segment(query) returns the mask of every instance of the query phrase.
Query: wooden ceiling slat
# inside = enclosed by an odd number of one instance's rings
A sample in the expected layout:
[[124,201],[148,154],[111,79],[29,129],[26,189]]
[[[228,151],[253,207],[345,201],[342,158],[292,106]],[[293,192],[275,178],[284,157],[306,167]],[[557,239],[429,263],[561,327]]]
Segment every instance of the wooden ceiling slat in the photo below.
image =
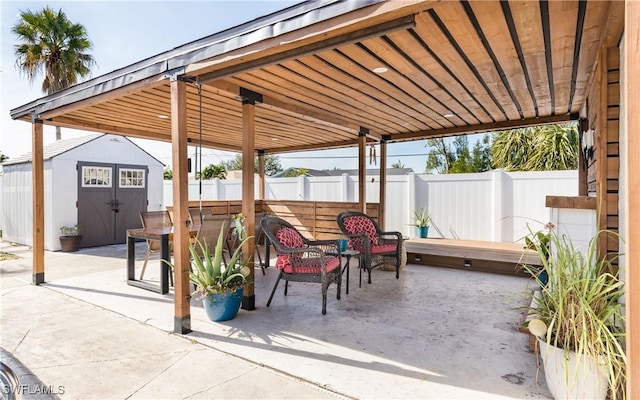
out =
[[451,3],[450,7],[442,7],[437,10],[430,10],[429,14],[436,24],[462,58],[464,62],[484,88],[492,100],[501,111],[503,115],[502,119],[519,119],[520,116],[509,95],[489,55],[486,51],[469,19],[464,17],[465,11],[460,3]]
[[[382,79],[368,70],[369,76],[363,76],[363,69],[341,54],[336,51],[331,51],[318,54],[317,56],[321,59],[335,67],[337,73],[341,74],[349,85],[355,88],[360,94],[354,97],[353,101],[362,101],[365,96],[376,100],[385,105],[393,109],[391,114],[399,118],[405,117],[401,124],[405,129],[428,129],[432,127],[418,119],[413,112],[409,109],[398,99],[403,97],[403,93],[387,83]],[[376,87],[373,87],[371,82],[375,82]]]
[[[371,85],[386,93],[385,87],[393,87],[400,94],[399,98],[409,110],[415,110],[415,118],[420,120],[435,129],[452,126],[454,125],[442,116],[449,111],[444,107],[432,101],[430,96],[426,96],[425,92],[416,87],[407,77],[394,70],[391,65],[379,57],[375,58],[369,53],[370,50],[363,44],[342,47],[339,49],[342,53],[358,63],[366,70],[368,74],[372,74],[372,69],[382,66],[388,68],[388,71],[382,74],[371,75],[376,79],[371,80]],[[383,82],[383,86],[379,85],[378,82]],[[367,80],[366,76],[362,79]]]
[[575,32],[578,16],[578,2],[549,2],[549,15],[551,27],[553,27],[551,34],[551,49],[553,56],[553,71],[555,102],[555,114],[566,113],[569,107],[569,103],[571,87],[571,76],[573,61],[575,38]]
[[[434,75],[442,84],[452,89],[459,88],[454,93],[458,99],[463,99],[465,105],[472,110],[476,110],[475,115],[482,121],[492,122],[496,120],[494,116],[499,115],[503,119],[503,114],[473,73],[466,66],[464,61],[432,19],[425,12],[417,16],[417,23],[414,31],[417,36],[429,48],[422,48],[417,44],[412,48],[423,53],[422,57],[410,49],[404,51],[418,59],[425,68],[430,71],[437,71]],[[388,36],[393,38],[395,33]]]
[[[352,109],[352,113],[360,117],[357,121],[360,126],[375,127],[372,122],[384,129],[399,129],[402,123],[402,119],[396,116],[393,109],[386,105],[381,105],[379,101],[372,99],[366,99],[360,104],[354,101],[354,97],[360,94],[352,88],[345,88],[343,82],[339,82],[336,86],[334,77],[318,74],[313,75],[313,71],[305,69],[305,63],[314,61],[306,58],[297,63],[289,63],[271,67],[266,70],[275,75],[280,75],[289,80],[295,83],[295,87],[305,93],[306,90],[313,92],[313,96],[308,97],[309,101],[316,98],[322,98],[323,94],[330,97],[324,99],[324,107],[328,105],[340,107],[345,107],[344,110]],[[379,111],[385,113],[373,121],[367,107],[376,107]],[[323,107],[319,103],[318,107]]]
[[510,1],[509,4],[524,56],[538,107],[539,115],[551,115],[552,111],[550,98],[549,85],[546,68],[545,50],[539,2],[534,2]]
[[585,17],[578,68],[575,94],[572,105],[572,112],[579,112],[580,107],[584,102],[586,98],[586,91],[592,74],[595,69],[595,63],[592,62],[597,56],[602,33],[601,27],[605,26],[609,23],[608,19],[611,4],[606,2],[587,2],[587,10]]
[[[387,36],[380,38],[370,39],[362,43],[362,44],[375,51],[384,61],[417,87],[424,91],[425,95],[430,97],[429,102],[437,103],[441,108],[441,115],[452,113],[457,117],[449,120],[457,125],[468,125],[474,123],[480,122],[471,111],[462,104],[459,100],[455,98],[448,89],[432,78],[430,73],[424,69]],[[398,32],[397,38],[403,38],[402,42],[407,43],[410,39],[408,31]]]
[[490,42],[491,49],[496,60],[505,75],[504,79],[508,81],[508,88],[511,93],[510,97],[515,98],[520,109],[521,118],[531,118],[536,116],[536,107],[530,93],[527,78],[520,62],[515,61],[519,59],[501,3],[493,2],[474,2],[465,4],[472,8],[478,24],[480,25],[484,35]]
[[[372,116],[353,103],[351,111],[347,102],[343,102],[349,98],[344,93],[334,92],[325,88],[323,93],[312,91],[288,81],[281,81],[281,86],[274,83],[274,74],[266,71],[256,71],[255,73],[242,75],[242,80],[231,78],[229,80],[242,86],[254,89],[259,92],[272,93],[285,93],[289,96],[305,102],[311,106],[316,107],[324,112],[329,112],[334,113],[342,118],[349,119],[361,126],[379,126],[386,131],[390,130],[397,131],[401,129],[399,125],[399,118],[394,121],[384,119],[387,115],[385,114]],[[309,84],[315,84],[312,78]]]
[[[388,109],[385,105],[381,105],[377,102],[367,98],[361,103],[355,103],[352,98],[357,93],[351,88],[346,86],[335,77],[327,75],[319,69],[314,68],[314,66],[321,66],[323,70],[327,68],[318,60],[313,57],[308,57],[303,59],[281,64],[281,67],[306,78],[313,83],[320,85],[319,89],[332,96],[337,104],[344,104],[345,107],[340,114],[348,114],[347,110],[351,109],[352,120],[360,126],[365,126],[378,131],[387,132],[401,131],[402,129],[397,119],[389,117]],[[372,116],[370,110],[372,106],[381,113]]]

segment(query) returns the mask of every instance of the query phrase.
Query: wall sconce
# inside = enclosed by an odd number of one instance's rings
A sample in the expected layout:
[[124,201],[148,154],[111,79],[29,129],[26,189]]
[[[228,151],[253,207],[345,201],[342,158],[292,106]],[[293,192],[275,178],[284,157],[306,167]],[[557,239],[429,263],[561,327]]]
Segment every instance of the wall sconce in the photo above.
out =
[[582,139],[582,147],[585,154],[585,158],[589,159],[593,158],[594,150],[593,151],[594,145],[594,133],[595,133],[593,129],[586,130],[588,131],[583,132]]

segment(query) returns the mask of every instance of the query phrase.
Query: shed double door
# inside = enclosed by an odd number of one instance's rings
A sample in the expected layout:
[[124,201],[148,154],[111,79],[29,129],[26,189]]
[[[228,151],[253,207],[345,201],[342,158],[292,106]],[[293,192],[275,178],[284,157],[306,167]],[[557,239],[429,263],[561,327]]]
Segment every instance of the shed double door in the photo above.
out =
[[81,247],[91,247],[122,243],[126,242],[126,229],[141,228],[139,212],[147,209],[147,186],[148,170],[147,166],[133,165],[79,162],[77,167],[78,173],[78,222],[83,237]]

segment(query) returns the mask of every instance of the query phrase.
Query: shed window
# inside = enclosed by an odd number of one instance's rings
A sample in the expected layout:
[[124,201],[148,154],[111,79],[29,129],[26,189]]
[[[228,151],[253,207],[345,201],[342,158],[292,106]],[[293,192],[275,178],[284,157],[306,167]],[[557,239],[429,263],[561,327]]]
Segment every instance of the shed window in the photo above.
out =
[[120,188],[145,188],[145,171],[141,169],[119,169],[120,177]]
[[112,187],[111,179],[112,173],[112,168],[98,167],[94,167],[82,166],[82,187]]

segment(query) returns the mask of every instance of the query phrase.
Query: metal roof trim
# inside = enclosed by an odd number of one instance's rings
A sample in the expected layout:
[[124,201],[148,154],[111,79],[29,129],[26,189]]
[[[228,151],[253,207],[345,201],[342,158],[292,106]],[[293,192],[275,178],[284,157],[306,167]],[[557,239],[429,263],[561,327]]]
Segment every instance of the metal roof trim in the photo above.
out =
[[161,73],[201,61],[268,39],[372,5],[379,3],[385,0],[364,0],[360,1],[336,0],[323,0],[321,1],[307,1],[230,28],[191,42],[89,80],[15,108],[10,111],[11,119],[17,119],[34,113],[38,114],[93,97],[130,84],[155,77],[162,79]]

